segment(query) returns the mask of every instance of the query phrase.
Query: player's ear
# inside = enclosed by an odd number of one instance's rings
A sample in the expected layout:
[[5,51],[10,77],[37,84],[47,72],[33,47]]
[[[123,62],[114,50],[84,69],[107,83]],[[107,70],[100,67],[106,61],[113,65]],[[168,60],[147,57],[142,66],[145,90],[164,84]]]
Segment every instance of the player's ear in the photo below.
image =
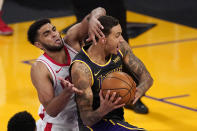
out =
[[33,43],[35,44],[34,45],[39,48],[43,50],[43,47],[41,43],[37,41]]

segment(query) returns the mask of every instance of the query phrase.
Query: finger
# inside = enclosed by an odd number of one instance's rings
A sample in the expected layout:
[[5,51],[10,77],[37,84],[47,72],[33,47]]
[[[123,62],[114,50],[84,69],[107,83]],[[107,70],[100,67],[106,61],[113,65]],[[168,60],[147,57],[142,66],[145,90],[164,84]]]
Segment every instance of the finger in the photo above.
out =
[[132,104],[135,104],[138,100],[140,97],[139,96],[135,97],[135,98]]
[[72,89],[75,93],[80,95],[83,94],[83,91],[78,89],[74,87]]
[[97,31],[101,37],[105,37],[105,36],[101,30],[99,28]]
[[106,96],[105,95],[105,100],[109,100],[110,90],[108,90]]
[[110,102],[113,102],[116,95],[116,92],[113,92],[112,96],[110,98]]
[[99,27],[95,28],[101,37],[105,37],[105,36],[101,30],[101,29],[105,29],[104,28],[100,23],[101,22],[97,23],[97,26]]
[[136,91],[134,101],[131,103],[135,104],[141,96],[142,94],[142,90],[139,88],[137,88]]
[[[100,40],[101,37],[98,31],[96,30],[94,30],[94,32],[95,36],[97,36]],[[95,38],[95,37],[94,36],[94,38]]]
[[88,42],[90,42],[92,40],[89,36],[88,39],[85,40]]
[[125,104],[122,104],[114,106],[114,109],[120,108],[125,106]]
[[120,101],[120,100],[123,98],[119,97],[115,100],[114,104],[117,105]]
[[74,87],[74,84],[68,83],[67,87],[72,88]]
[[103,91],[101,89],[99,93],[100,99],[102,102],[104,99],[103,95]]
[[88,40],[91,41],[92,40],[95,45],[97,44],[94,33],[90,33],[89,36]]
[[95,33],[95,34],[98,39],[102,38],[102,36],[99,31],[98,29]]
[[97,26],[98,24],[99,28],[104,29],[104,28],[100,22],[98,20]]
[[65,80],[61,77],[58,77],[58,78],[60,81]]
[[92,40],[95,45],[97,44],[95,37],[93,37]]
[[70,82],[66,80],[65,81],[62,77],[58,77],[58,78],[64,86],[68,86],[68,85]]
[[61,77],[58,77],[59,80],[65,83],[70,83],[70,82],[66,80]]

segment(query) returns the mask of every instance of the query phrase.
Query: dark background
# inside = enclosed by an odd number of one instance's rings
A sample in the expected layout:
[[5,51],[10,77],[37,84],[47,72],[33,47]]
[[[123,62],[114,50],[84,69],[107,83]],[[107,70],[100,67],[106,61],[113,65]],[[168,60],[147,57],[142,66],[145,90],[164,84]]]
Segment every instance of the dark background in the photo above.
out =
[[[147,15],[156,17],[162,19],[186,25],[192,27],[197,28],[197,0],[125,0],[125,5],[127,9],[128,10]],[[72,15],[74,14],[71,0],[6,0],[4,1],[3,10],[3,18],[6,23],[14,23],[18,22],[29,21],[37,19],[44,17],[56,17]]]

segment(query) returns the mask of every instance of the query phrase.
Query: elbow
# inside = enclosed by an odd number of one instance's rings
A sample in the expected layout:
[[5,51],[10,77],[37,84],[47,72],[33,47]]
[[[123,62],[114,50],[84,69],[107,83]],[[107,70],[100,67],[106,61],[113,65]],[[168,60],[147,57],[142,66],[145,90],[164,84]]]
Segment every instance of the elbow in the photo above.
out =
[[154,81],[152,77],[151,78],[151,86],[152,86]]
[[92,122],[88,119],[83,117],[81,117],[81,119],[83,123],[85,126],[89,126],[89,127],[93,126]]
[[106,16],[106,12],[105,8],[101,7],[98,7],[99,11],[100,9]]
[[91,127],[92,125],[87,119],[83,119],[81,118],[84,125],[87,126]]
[[149,87],[151,87],[152,86],[154,81],[152,77],[151,76],[149,80],[148,84],[149,82]]

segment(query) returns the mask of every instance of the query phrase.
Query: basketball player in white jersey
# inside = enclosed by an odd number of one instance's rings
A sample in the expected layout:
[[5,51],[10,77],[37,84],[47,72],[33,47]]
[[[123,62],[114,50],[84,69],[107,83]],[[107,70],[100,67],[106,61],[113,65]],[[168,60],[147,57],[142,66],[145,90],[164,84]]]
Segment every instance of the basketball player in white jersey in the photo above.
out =
[[[99,28],[103,28],[99,21],[96,19],[99,17],[106,14],[105,10],[102,8],[96,8],[87,16],[82,20],[82,22],[75,25],[69,29],[66,36],[62,39],[60,35],[56,29],[54,25],[52,25],[49,19],[45,19],[39,20],[33,23],[30,27],[28,31],[28,40],[35,46],[39,48],[44,51],[44,54],[40,56],[32,66],[31,71],[31,76],[32,82],[37,91],[39,100],[41,104],[39,111],[40,120],[38,120],[37,125],[37,131],[78,131],[77,113],[76,104],[74,100],[74,93],[80,94],[84,92],[74,87],[74,85],[69,82],[69,67],[72,60],[77,53],[80,49],[82,45],[80,43],[87,35],[91,36],[90,40],[93,40],[95,36],[100,37],[103,35]],[[68,81],[63,81],[65,79]]]

